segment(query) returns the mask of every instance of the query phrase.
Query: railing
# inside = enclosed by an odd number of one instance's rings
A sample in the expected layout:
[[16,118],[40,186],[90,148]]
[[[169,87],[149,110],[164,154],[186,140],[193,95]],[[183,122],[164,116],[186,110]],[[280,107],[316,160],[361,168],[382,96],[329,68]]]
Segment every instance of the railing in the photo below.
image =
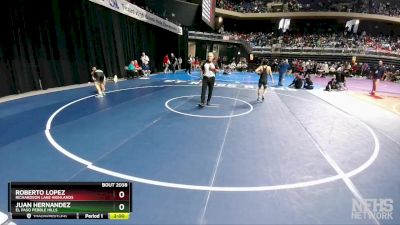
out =
[[247,52],[252,53],[253,51],[253,50],[250,44],[249,43],[249,42],[242,40],[240,40],[240,41],[246,50]]
[[189,31],[189,39],[207,40],[214,41],[233,43],[240,44],[250,53],[256,54],[279,53],[295,53],[323,55],[335,54],[342,55],[349,55],[353,54],[362,55],[367,55],[382,56],[396,58],[400,58],[400,52],[392,52],[373,49],[357,48],[343,48],[321,47],[303,47],[299,48],[295,47],[285,47],[277,48],[257,46],[251,46],[250,43],[238,37],[234,37],[227,35],[218,34],[212,33]]
[[304,4],[300,4],[298,8],[293,8],[289,7],[288,3],[276,3],[270,2],[260,7],[256,6],[259,10],[254,9],[255,6],[251,7],[233,8],[225,7],[221,7],[221,5],[217,5],[216,9],[217,11],[224,10],[231,11],[239,13],[272,13],[293,12],[297,13],[298,12],[304,13],[313,12],[330,12],[339,13],[343,12],[348,13],[374,14],[395,17],[400,17],[399,12],[394,8],[381,11],[376,8],[360,8],[359,6],[355,6],[354,3],[335,3],[328,7],[320,7],[317,5]]
[[199,32],[195,31],[190,31],[188,32],[189,38],[193,37],[191,38],[209,38],[214,39],[223,40],[223,35],[214,33]]
[[247,52],[251,53],[253,50],[252,48],[248,42],[241,39],[236,39],[232,38],[229,36],[220,34],[212,33],[201,32],[193,31],[189,31],[188,34],[189,39],[206,40],[216,41],[232,43],[240,44],[245,48]]
[[208,40],[213,41],[226,42],[231,43],[240,44],[245,48],[247,52],[251,53],[252,51],[252,49],[249,43],[241,39],[234,39],[227,37],[229,36],[214,33],[210,33],[193,31],[189,31],[188,33],[188,37],[189,39],[202,40]]
[[[285,53],[302,53],[309,54],[324,55],[329,54],[350,55],[354,54],[361,55],[365,55],[384,56],[396,58],[400,58],[400,52],[393,52],[377,50],[373,49],[357,48],[338,48],[324,47],[326,48],[318,47],[313,48],[311,47],[304,47],[300,48],[292,47],[283,47],[276,51],[276,48],[274,52]],[[257,54],[268,53],[272,53],[272,47],[264,47],[254,46],[252,49],[252,53]]]

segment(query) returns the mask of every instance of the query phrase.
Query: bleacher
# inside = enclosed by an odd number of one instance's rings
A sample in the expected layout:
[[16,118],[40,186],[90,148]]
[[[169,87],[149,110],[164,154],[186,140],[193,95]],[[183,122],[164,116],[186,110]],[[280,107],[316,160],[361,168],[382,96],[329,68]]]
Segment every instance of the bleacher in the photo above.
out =
[[285,48],[275,45],[271,47],[251,47],[248,42],[238,39],[236,40],[220,34],[203,32],[189,31],[189,40],[203,40],[241,44],[246,50],[248,54],[252,54],[256,57],[262,57],[272,59],[279,58],[277,59],[288,58],[289,60],[296,59],[308,60],[310,59],[318,62],[331,61],[351,61],[351,58],[355,56],[358,62],[366,62],[372,64],[376,64],[381,58],[385,63],[395,65],[397,68],[400,67],[400,57],[396,55],[390,55],[377,51],[366,51],[363,49],[356,49],[334,48]]

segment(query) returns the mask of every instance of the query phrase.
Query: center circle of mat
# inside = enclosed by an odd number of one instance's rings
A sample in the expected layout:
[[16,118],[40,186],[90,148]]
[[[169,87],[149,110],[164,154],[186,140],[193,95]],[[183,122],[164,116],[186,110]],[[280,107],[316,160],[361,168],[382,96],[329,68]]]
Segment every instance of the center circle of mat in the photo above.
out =
[[193,114],[182,112],[172,108],[170,105],[171,102],[177,100],[187,98],[198,97],[201,95],[190,95],[188,96],[183,96],[172,98],[166,101],[165,103],[165,107],[169,110],[175,113],[187,116],[195,117],[208,118],[223,118],[236,117],[245,115],[249,113],[253,110],[253,106],[249,103],[245,101],[240,99],[222,96],[214,96],[211,98],[219,98],[231,100],[235,101],[240,102],[248,106],[249,108],[248,110],[242,113],[226,115],[211,115],[197,114]]
[[[78,102],[95,97],[95,95],[91,95],[76,100],[66,104],[55,111],[48,119],[46,125],[45,134],[47,139],[53,147],[61,153],[73,160],[84,165],[89,169],[94,171],[114,177],[135,182],[163,187],[180,189],[204,191],[233,192],[243,192],[266,191],[286,190],[291,189],[302,188],[334,182],[342,179],[346,179],[355,176],[368,168],[375,161],[379,154],[380,148],[380,144],[376,134],[371,127],[362,121],[354,117],[353,118],[363,125],[371,135],[374,141],[374,149],[372,154],[369,159],[360,166],[346,173],[313,180],[287,184],[283,184],[262,186],[206,186],[186,184],[166,182],[162,181],[143,178],[121,173],[96,166],[91,162],[72,153],[60,145],[52,136],[51,131],[52,122],[59,113],[66,108]],[[145,86],[122,89],[106,92],[111,93],[139,89],[151,88],[172,87],[197,87],[193,85],[160,85],[156,86]],[[297,99],[302,99],[294,96],[292,96]]]

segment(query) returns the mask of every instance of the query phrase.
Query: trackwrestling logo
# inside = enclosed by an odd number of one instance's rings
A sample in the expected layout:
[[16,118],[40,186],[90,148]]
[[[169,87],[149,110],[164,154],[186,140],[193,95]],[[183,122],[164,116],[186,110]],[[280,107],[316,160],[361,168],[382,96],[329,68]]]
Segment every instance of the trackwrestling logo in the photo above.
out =
[[394,203],[393,199],[364,199],[362,203],[357,199],[352,199],[352,219],[372,219],[374,218],[378,220],[393,220],[393,212],[394,208],[393,203]]

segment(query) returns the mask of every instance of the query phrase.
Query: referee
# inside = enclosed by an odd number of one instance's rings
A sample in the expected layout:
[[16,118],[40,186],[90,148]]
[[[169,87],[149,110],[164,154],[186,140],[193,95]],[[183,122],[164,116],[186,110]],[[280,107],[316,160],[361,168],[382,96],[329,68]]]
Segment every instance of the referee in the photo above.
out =
[[205,97],[207,90],[207,86],[208,88],[208,93],[207,104],[209,107],[215,80],[215,75],[217,71],[217,67],[216,66],[213,62],[214,58],[214,54],[212,52],[208,53],[208,58],[201,68],[202,70],[202,84],[201,101],[199,105],[200,107],[204,107],[205,105]]

